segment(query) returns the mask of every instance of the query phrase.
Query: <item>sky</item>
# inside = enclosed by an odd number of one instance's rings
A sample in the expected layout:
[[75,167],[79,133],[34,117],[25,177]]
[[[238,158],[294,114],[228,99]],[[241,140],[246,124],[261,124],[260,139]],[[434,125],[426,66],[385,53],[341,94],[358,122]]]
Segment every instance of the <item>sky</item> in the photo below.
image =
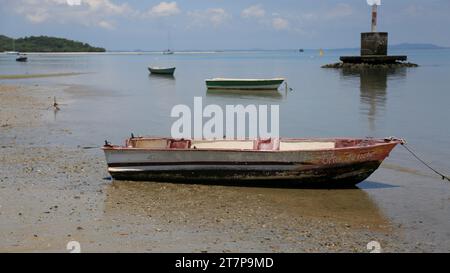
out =
[[[175,1],[143,0],[0,0],[0,33],[15,38],[34,35],[42,35],[62,37],[82,41],[111,50],[163,50],[169,46],[174,50],[280,49],[313,48],[340,48],[359,47],[360,39],[360,32],[370,31],[370,7],[365,0],[179,0]],[[389,43],[431,43],[443,46],[450,46],[450,0],[383,0],[379,9],[378,31],[389,31]]]

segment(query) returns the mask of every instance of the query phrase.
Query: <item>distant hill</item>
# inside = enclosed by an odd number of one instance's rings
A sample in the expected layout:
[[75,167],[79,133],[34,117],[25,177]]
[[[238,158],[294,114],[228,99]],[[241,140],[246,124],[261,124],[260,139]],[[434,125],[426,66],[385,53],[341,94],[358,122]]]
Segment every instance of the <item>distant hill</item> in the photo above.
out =
[[[105,52],[105,48],[94,47],[86,43],[70,40],[62,38],[43,36],[31,36],[29,37],[15,39],[15,51],[26,52]],[[13,39],[4,35],[0,35],[0,52],[7,51],[13,51]]]
[[390,49],[444,49],[445,47],[438,46],[433,44],[425,43],[400,43],[402,44],[398,44],[389,46]]

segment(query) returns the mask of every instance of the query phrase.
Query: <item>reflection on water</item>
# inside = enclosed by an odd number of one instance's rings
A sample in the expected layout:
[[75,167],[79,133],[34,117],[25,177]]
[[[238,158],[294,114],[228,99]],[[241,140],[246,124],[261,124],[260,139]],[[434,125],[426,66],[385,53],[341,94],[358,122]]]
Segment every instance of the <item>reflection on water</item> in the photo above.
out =
[[367,116],[369,123],[369,128],[372,132],[376,130],[375,123],[377,118],[384,109],[386,104],[388,83],[391,80],[398,80],[407,76],[407,68],[373,68],[357,69],[345,68],[341,71],[343,78],[350,77],[354,78],[355,77],[360,79],[360,92],[361,112]]
[[176,224],[177,219],[198,222],[211,218],[220,218],[234,220],[240,212],[249,217],[258,217],[259,213],[274,221],[273,225],[286,225],[282,218],[291,219],[296,219],[303,217],[309,217],[349,224],[353,227],[366,227],[378,230],[389,228],[389,222],[365,191],[360,189],[330,190],[235,187],[147,182],[134,182],[116,181],[106,187],[105,216],[112,218],[134,216],[151,215],[153,220],[170,219]]
[[219,97],[232,98],[268,98],[276,100],[280,100],[283,99],[283,95],[277,90],[242,90],[222,89],[207,89],[206,96],[211,97],[216,97],[221,98]]
[[174,75],[164,74],[158,74],[150,73],[149,76],[150,79],[155,78],[153,79],[168,80],[175,80],[175,76]]
[[154,74],[150,73],[148,77],[151,82],[151,83],[154,88],[163,90],[170,89],[167,91],[174,91],[176,87],[176,78],[172,75]]

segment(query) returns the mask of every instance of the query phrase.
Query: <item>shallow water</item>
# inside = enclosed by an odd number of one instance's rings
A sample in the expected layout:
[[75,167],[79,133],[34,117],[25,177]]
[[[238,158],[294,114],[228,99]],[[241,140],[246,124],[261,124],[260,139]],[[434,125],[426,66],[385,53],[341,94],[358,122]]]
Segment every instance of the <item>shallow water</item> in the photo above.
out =
[[[275,104],[280,105],[280,135],[290,137],[325,137],[342,136],[359,137],[372,136],[376,137],[395,136],[405,138],[411,147],[438,169],[450,174],[450,127],[447,120],[450,115],[449,99],[450,50],[422,50],[395,52],[390,54],[407,54],[411,62],[418,63],[421,67],[392,70],[378,70],[359,73],[344,70],[320,69],[321,65],[338,61],[338,55],[355,55],[356,51],[346,50],[326,51],[325,57],[318,57],[318,52],[308,50],[303,53],[292,51],[198,53],[193,54],[183,53],[171,55],[148,54],[136,55],[105,54],[93,55],[29,55],[29,63],[17,63],[12,56],[0,55],[0,74],[20,74],[76,72],[89,72],[78,76],[17,80],[0,80],[0,83],[12,83],[70,86],[69,92],[79,99],[79,103],[61,102],[62,110],[55,115],[49,114],[48,126],[65,126],[72,131],[71,137],[62,138],[54,137],[53,141],[71,146],[93,146],[102,144],[104,139],[120,144],[131,132],[144,135],[169,135],[173,120],[170,116],[171,107],[179,103],[193,106],[193,96],[203,96],[203,104]],[[421,243],[434,250],[450,250],[450,183],[445,183],[413,159],[402,147],[398,147],[375,174],[359,186],[367,197],[362,198],[355,207],[376,207],[384,217],[390,219],[392,225],[401,227],[407,240]],[[206,91],[204,79],[214,77],[281,77],[286,78],[291,91],[280,89],[278,93],[258,96],[240,93],[234,95]],[[177,67],[174,78],[148,75],[147,65],[173,65]],[[344,191],[331,192],[343,197],[351,194]],[[275,189],[255,189],[278,195]],[[300,191],[310,198],[315,198],[307,191]],[[345,215],[338,211],[332,210],[338,215]],[[283,200],[290,198],[283,195]]]

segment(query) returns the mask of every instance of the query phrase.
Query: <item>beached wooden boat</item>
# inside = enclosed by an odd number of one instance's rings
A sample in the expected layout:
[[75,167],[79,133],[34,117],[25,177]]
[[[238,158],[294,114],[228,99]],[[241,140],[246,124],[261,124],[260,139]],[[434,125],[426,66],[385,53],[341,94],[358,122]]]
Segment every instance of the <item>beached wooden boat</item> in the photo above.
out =
[[311,183],[315,185],[329,185],[336,187],[354,185],[364,180],[373,173],[396,145],[403,142],[398,139],[282,139],[274,138],[264,140],[260,139],[250,140],[200,140],[146,137],[133,137],[126,140],[125,146],[116,146],[106,143],[103,147],[109,172],[114,179],[121,180],[166,181],[196,182],[277,181],[288,181],[296,183]]
[[152,67],[148,67],[149,71],[154,74],[160,74],[169,75],[173,75],[175,71],[176,67],[158,67],[154,66]]
[[208,89],[222,89],[245,90],[277,90],[282,82],[284,81],[284,78],[260,79],[243,79],[221,78],[215,78],[213,79],[209,79],[205,80]]

